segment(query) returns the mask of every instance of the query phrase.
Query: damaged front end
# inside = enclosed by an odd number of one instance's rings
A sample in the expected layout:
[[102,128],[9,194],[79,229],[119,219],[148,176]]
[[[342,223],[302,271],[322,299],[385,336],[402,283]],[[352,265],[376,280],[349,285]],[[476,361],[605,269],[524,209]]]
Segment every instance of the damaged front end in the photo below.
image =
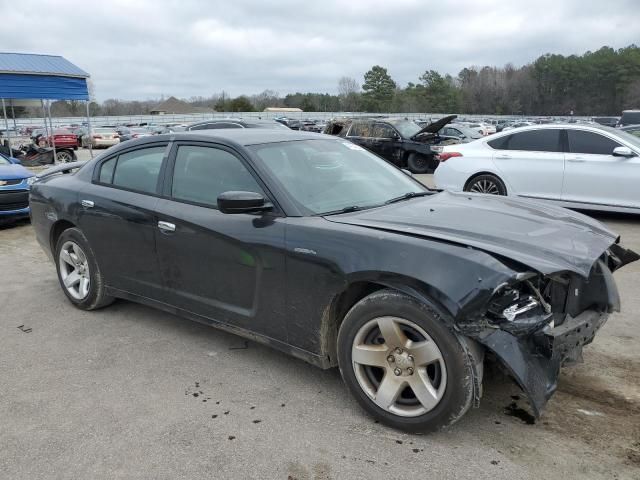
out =
[[620,310],[620,299],[612,272],[624,265],[640,258],[636,253],[614,244],[595,262],[587,278],[572,272],[560,272],[544,275],[532,272],[520,273],[511,280],[498,286],[494,291],[481,319],[468,317],[458,325],[464,333],[478,341],[495,354],[529,399],[534,415],[538,418],[556,388],[560,367],[566,364],[582,361],[582,348],[591,342],[599,328],[604,324],[610,313]]

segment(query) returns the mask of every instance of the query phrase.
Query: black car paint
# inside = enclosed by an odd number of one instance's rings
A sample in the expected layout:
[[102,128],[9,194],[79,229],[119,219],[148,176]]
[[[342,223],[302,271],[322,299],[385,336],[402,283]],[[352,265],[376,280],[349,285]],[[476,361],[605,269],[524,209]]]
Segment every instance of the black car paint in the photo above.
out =
[[[296,132],[255,130],[180,133],[140,139],[113,148],[84,165],[73,175],[58,175],[79,166],[58,167],[40,178],[31,189],[31,214],[38,241],[51,256],[55,234],[66,226],[76,225],[85,232],[100,265],[104,267],[109,294],[147,304],[263,342],[324,368],[336,365],[335,341],[340,320],[351,304],[377,288],[394,288],[431,305],[450,328],[485,346],[501,359],[528,397],[538,416],[555,387],[561,363],[576,358],[611,311],[619,309],[619,296],[609,272],[639,257],[617,245],[619,238],[600,224],[574,212],[524,201],[465,194],[436,193],[365,211],[329,216],[302,216],[261,165],[248,145],[268,142],[331,137]],[[254,174],[274,208],[269,212],[226,215],[214,209],[171,200],[167,188],[176,144],[194,142],[233,150]],[[595,304],[570,299],[566,300],[566,324],[525,335],[485,321],[487,306],[501,286],[513,284],[529,272],[567,275],[575,288],[591,288]],[[155,195],[145,195],[95,184],[94,167],[115,154],[160,142],[168,143],[163,173]],[[177,226],[175,233],[163,233],[155,227],[158,220],[172,220]],[[79,202],[86,198],[104,206],[87,211]],[[576,322],[586,333],[576,339]]]
[[[361,146],[401,168],[408,168],[408,159],[411,154],[415,154],[424,157],[427,161],[431,171],[435,170],[439,163],[431,147],[445,141],[451,142],[451,137],[440,137],[436,133],[458,116],[452,115],[426,125],[419,131],[410,137],[403,137],[394,125],[396,119],[374,118],[359,118],[340,120],[336,122],[344,122],[344,126],[336,133],[333,133],[335,124],[329,121],[323,133],[334,134]],[[395,133],[394,138],[383,138],[352,135],[352,128],[353,124],[366,124],[372,127],[376,124],[383,124],[393,129]]]

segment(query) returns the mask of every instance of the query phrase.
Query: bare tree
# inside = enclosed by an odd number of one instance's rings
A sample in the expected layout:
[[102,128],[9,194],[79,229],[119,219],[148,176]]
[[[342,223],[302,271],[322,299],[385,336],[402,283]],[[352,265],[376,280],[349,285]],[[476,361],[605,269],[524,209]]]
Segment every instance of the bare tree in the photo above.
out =
[[360,86],[354,78],[343,76],[338,80],[338,90],[342,109],[346,111],[355,111],[357,108]]

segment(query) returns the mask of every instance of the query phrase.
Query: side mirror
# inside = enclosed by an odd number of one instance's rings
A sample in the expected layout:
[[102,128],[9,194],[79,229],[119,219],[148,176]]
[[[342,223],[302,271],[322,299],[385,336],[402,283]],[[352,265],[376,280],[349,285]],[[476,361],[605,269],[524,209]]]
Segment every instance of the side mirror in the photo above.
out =
[[253,192],[239,191],[230,191],[222,193],[218,196],[217,201],[218,208],[221,212],[226,214],[245,213],[268,210],[272,207],[266,204],[265,199],[262,194]]
[[402,172],[411,177],[413,177],[413,173],[410,171],[406,169],[402,169],[401,168]]
[[615,147],[613,151],[613,156],[626,157],[633,157],[637,155],[630,149],[631,148],[626,147]]
[[13,164],[21,165],[21,161],[19,159],[12,157],[8,157],[9,161]]

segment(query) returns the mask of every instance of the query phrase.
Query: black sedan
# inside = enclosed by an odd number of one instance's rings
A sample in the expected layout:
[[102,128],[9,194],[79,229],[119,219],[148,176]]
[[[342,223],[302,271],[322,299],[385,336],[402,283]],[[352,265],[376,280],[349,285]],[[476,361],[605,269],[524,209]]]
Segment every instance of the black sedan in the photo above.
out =
[[230,129],[154,136],[130,141],[115,147],[83,165],[66,164],[42,174],[30,189],[31,213],[38,241],[55,262],[60,283],[69,301],[84,311],[105,307],[117,297],[140,302],[262,342],[322,368],[338,366],[349,389],[364,408],[381,421],[407,431],[431,431],[453,423],[480,401],[485,352],[492,352],[527,395],[537,417],[554,390],[562,363],[577,359],[611,312],[619,309],[619,297],[611,272],[639,257],[619,244],[617,235],[595,221],[572,211],[510,198],[431,191],[394,166],[353,143],[332,136],[265,129]]

